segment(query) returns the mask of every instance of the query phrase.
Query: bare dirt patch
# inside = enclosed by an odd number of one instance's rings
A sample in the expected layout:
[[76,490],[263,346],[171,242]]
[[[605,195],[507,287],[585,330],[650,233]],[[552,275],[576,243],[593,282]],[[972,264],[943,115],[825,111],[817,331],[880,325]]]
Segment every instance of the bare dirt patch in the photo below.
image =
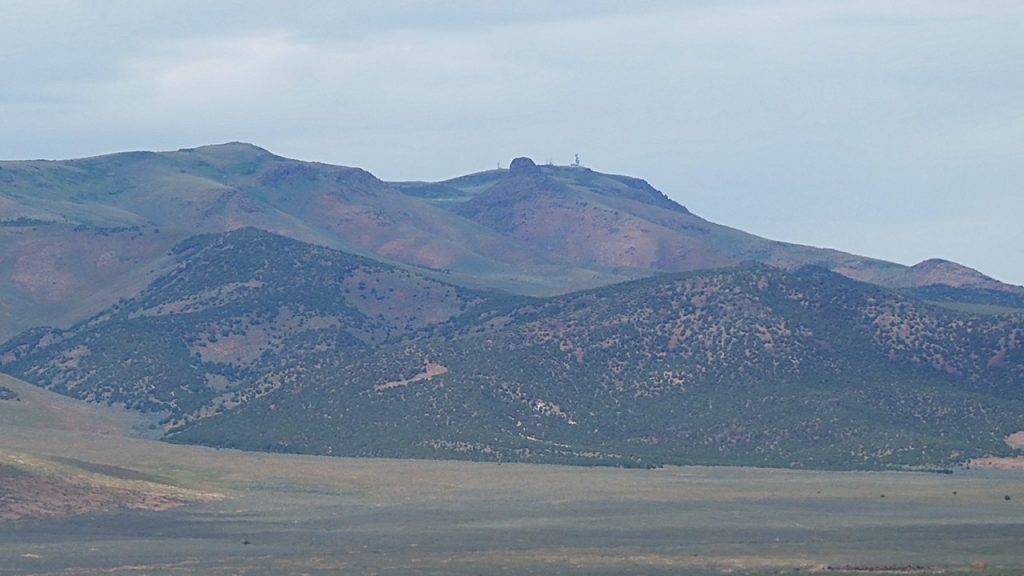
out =
[[972,468],[981,468],[1007,470],[1024,470],[1024,457],[986,457],[971,460],[968,465]]
[[423,371],[407,379],[402,379],[374,385],[374,391],[381,391],[406,386],[417,382],[426,381],[438,376],[448,373],[448,368],[446,366],[432,362],[427,362],[424,366]]
[[36,302],[50,302],[55,301],[66,296],[72,284],[72,278],[64,261],[67,255],[63,247],[56,243],[45,244],[40,243],[25,250],[26,253],[15,261],[14,271],[11,275],[11,282]]
[[69,516],[122,509],[160,511],[173,508],[192,502],[218,500],[221,495],[181,488],[140,478],[132,474],[120,473],[112,467],[103,473],[79,467],[71,460],[47,460],[16,453],[0,452],[0,522],[29,517],[43,518]]
[[1024,431],[1019,431],[1007,437],[1005,441],[1008,446],[1015,449],[1020,450],[1024,450]]

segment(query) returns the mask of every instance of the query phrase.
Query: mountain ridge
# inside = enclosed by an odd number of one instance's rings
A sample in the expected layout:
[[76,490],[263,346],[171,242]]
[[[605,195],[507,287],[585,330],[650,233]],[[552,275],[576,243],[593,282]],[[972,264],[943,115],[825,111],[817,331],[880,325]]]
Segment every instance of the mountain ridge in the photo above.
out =
[[974,457],[1013,455],[1024,414],[1024,290],[952,262],[934,259],[907,266],[830,250],[773,241],[703,219],[641,179],[516,158],[510,166],[437,182],[384,182],[363,169],[287,159],[247,143],[232,143],[166,152],[136,152],[65,161],[0,162],[0,342],[0,370],[64,395],[159,414],[165,440],[260,450],[340,455],[478,459],[628,466],[693,463],[825,468],[944,469]]
[[73,160],[0,161],[0,341],[37,324],[68,326],[137,291],[170,266],[169,249],[188,236],[252,226],[304,241],[411,267],[463,285],[539,296],[563,293],[662,273],[734,265],[750,260],[790,269],[813,263],[862,281],[910,290],[933,284],[967,291],[960,293],[931,289],[938,301],[965,299],[972,304],[1018,307],[1024,305],[1024,288],[970,275],[953,266],[909,267],[837,251],[768,240],[701,219],[641,179],[600,173],[581,166],[537,165],[527,158],[519,159],[517,170],[489,170],[436,183],[385,183],[363,169],[287,159],[252,144],[235,142],[164,152],[124,152]]
[[675,273],[541,299],[459,288],[404,269],[249,228],[188,239],[175,248],[182,261],[136,296],[69,330],[35,330],[0,346],[0,368],[20,378],[75,397],[163,413],[166,439],[248,449],[356,456],[438,457],[635,466],[688,463],[844,468],[949,467],[975,456],[1014,454],[1005,439],[1018,432],[1024,416],[1024,315],[978,316],[942,309],[891,290],[858,282],[816,266],[789,271],[755,263],[739,267]]
[[0,161],[0,341],[38,324],[68,326],[136,292],[173,264],[170,249],[188,236],[252,226],[304,241],[407,266],[464,285],[539,296],[563,293],[668,272],[726,266],[752,260],[792,269],[808,264],[821,265],[847,276],[885,286],[914,289],[931,282],[970,292],[937,291],[936,300],[1024,307],[1024,289],[989,280],[966,282],[964,271],[945,266],[928,271],[841,252],[768,240],[703,220],[641,179],[600,173],[580,166],[537,165],[524,157],[514,170],[490,170],[434,183],[388,183],[361,169],[288,159],[251,144],[236,142],[165,152],[125,152],[72,160]]

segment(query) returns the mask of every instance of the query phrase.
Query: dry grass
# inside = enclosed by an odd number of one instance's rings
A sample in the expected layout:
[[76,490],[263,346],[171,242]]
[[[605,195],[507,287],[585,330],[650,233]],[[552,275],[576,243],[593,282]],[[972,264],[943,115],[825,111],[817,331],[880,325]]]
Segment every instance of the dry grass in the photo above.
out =
[[90,470],[88,463],[82,462],[84,467],[72,461],[37,458],[27,454],[0,450],[0,520],[15,520],[26,517],[58,517],[123,509],[161,511],[189,503],[214,501],[222,498],[220,494],[187,489],[152,480],[138,478],[131,470],[101,466],[100,471]]
[[0,523],[0,552],[18,560],[0,574],[64,574],[207,573],[549,574],[761,574],[795,571],[844,573],[827,567],[923,566],[923,573],[970,571],[972,562],[987,562],[989,575],[1024,569],[1018,546],[1024,530],[1020,476],[1010,472],[981,470],[952,474],[869,473],[697,467],[638,470],[460,462],[355,459],[252,453],[168,444],[130,435],[139,422],[114,410],[83,405],[0,378],[24,399],[0,403],[0,463],[45,483],[5,484],[46,505],[23,503],[17,514],[41,516],[126,509],[161,510],[187,502],[198,504],[127,520],[146,527],[126,533],[119,516],[89,520],[91,526],[112,532],[102,558],[91,560],[75,550],[82,533],[71,518],[40,523],[35,541]]

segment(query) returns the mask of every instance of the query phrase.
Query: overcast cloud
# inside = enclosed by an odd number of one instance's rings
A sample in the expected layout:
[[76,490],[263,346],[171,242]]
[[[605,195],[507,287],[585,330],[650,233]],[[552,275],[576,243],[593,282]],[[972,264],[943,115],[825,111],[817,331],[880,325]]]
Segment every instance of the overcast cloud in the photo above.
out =
[[829,247],[910,264],[929,257],[947,257],[1013,283],[1024,284],[1024,160],[1024,3],[1017,1],[928,1],[461,2],[302,2],[286,8],[281,2],[0,1],[0,159],[65,158],[136,149],[162,150],[235,140],[249,141],[289,157],[364,167],[382,178],[435,180],[489,168],[523,154],[542,162],[568,163],[575,152],[593,169],[643,177],[700,216],[772,238]]

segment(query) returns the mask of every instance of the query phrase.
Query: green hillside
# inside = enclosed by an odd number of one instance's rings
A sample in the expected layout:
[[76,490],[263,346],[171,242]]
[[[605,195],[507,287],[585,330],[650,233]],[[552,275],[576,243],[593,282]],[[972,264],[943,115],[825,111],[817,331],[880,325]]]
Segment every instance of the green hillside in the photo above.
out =
[[[320,358],[321,369],[302,373],[306,383],[298,390],[281,389],[259,401],[171,433],[174,439],[259,449],[341,454],[417,456],[629,465],[704,463],[837,468],[945,467],[980,454],[1009,454],[1005,438],[1020,428],[1024,411],[1020,315],[995,319],[960,316],[815,269],[792,274],[760,267],[647,280],[463,319],[457,336],[381,350],[368,359],[345,363]],[[288,416],[301,411],[307,418],[299,427]]]
[[70,329],[29,331],[0,348],[2,370],[67,395],[162,413],[168,439],[250,449],[340,455],[460,458],[637,466],[670,463],[713,463],[828,468],[942,468],[984,454],[1011,454],[1004,438],[1024,428],[1024,315],[971,315],[949,310],[815,267],[792,272],[760,265],[660,276],[544,300],[459,288],[398,267],[250,229],[183,241],[171,254],[179,263],[138,295]]
[[4,370],[61,393],[96,402],[116,403],[140,410],[166,412],[171,419],[190,418],[240,402],[245,395],[262,394],[280,384],[270,372],[315,352],[343,356],[366,353],[375,346],[396,341],[447,321],[486,300],[482,293],[446,284],[379,262],[303,243],[249,228],[220,235],[195,237],[177,246],[172,255],[181,262],[140,294],[66,331],[47,329],[30,330],[7,343],[0,355]]

